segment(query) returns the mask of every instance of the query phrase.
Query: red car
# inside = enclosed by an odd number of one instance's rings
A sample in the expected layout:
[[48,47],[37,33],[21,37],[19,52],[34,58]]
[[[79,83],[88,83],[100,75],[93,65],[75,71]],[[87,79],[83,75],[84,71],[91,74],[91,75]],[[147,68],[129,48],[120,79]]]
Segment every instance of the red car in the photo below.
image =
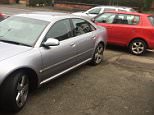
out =
[[141,55],[145,53],[146,51],[146,49],[154,49],[154,15],[148,14],[137,13],[125,12],[106,12],[101,14],[94,19],[95,23],[100,26],[106,27],[108,31],[108,43],[122,46],[127,46],[132,54],[139,55]]

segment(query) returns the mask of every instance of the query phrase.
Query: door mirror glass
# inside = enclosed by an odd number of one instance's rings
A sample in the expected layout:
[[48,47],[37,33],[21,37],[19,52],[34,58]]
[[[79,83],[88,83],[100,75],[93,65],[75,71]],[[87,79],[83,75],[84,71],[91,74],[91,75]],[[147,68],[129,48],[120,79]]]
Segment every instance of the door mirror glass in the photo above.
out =
[[58,40],[54,38],[48,38],[47,41],[46,40],[43,44],[43,46],[48,46],[46,47],[53,46],[58,46],[60,44],[59,40]]

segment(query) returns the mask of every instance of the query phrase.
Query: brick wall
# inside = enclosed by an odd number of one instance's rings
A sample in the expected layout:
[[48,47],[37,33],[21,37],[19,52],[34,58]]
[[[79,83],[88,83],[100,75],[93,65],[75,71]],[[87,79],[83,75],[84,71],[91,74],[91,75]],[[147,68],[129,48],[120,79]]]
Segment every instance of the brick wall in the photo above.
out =
[[153,1],[151,8],[152,9],[154,9],[154,3]]
[[16,0],[0,0],[0,3],[4,3],[7,4],[11,3],[15,3]]
[[75,11],[80,10],[81,11],[82,10],[86,10],[91,8],[95,6],[95,5],[81,4],[65,3],[55,3],[54,7],[58,9],[63,9],[67,10],[65,9],[72,10],[77,10]]

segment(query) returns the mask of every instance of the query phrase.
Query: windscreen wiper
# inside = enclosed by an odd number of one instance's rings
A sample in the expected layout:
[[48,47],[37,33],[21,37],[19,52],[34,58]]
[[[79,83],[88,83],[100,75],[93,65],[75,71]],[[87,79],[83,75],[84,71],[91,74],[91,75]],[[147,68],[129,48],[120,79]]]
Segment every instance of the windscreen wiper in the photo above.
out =
[[13,41],[5,40],[0,39],[0,42],[11,43],[12,44],[25,46],[32,47],[31,45],[26,44]]

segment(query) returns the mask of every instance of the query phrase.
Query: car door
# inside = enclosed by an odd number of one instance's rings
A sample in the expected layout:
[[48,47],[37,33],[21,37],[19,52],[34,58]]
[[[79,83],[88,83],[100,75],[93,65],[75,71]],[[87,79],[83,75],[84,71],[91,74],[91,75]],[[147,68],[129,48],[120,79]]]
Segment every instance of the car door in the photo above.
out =
[[111,42],[116,44],[123,45],[124,45],[124,46],[128,44],[133,37],[135,36],[138,26],[137,26],[139,23],[140,17],[136,15],[126,14],[118,14],[114,19],[112,26],[112,28],[111,26],[113,32],[111,33],[115,36],[112,36]]
[[77,50],[77,59],[78,63],[79,63],[86,60],[91,58],[94,48],[96,36],[94,31],[95,29],[96,28],[92,26],[88,21],[81,19],[75,18],[77,19],[72,19],[72,22],[74,30],[74,38],[76,42]]
[[69,68],[74,65],[75,61],[74,55],[76,55],[76,47],[74,43],[74,38],[72,36],[72,31],[70,24],[70,20],[68,19],[64,19],[66,20],[61,20],[56,22],[50,29],[46,35],[45,40],[43,41],[45,41],[49,38],[54,38],[59,40],[60,42],[61,43],[57,46],[52,46],[48,48],[42,47],[40,47],[40,51],[42,55],[43,64],[42,74],[43,72],[43,78],[41,80],[47,79],[46,78],[57,74]]

